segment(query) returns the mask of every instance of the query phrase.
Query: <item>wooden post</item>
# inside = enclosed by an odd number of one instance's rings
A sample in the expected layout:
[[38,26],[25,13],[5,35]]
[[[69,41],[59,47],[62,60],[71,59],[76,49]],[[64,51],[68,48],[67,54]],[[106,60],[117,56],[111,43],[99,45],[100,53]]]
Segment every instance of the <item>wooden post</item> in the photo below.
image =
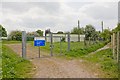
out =
[[116,35],[117,34],[113,33],[113,58],[116,59]]
[[120,49],[120,32],[117,32],[117,61],[119,62]]
[[[118,79],[120,80],[120,43],[119,46],[119,50],[118,63],[118,73],[119,71],[118,75]],[[120,0],[118,3],[118,23],[120,23]],[[120,31],[119,33],[119,43],[120,41]]]
[[113,49],[113,35],[111,35],[111,49]]

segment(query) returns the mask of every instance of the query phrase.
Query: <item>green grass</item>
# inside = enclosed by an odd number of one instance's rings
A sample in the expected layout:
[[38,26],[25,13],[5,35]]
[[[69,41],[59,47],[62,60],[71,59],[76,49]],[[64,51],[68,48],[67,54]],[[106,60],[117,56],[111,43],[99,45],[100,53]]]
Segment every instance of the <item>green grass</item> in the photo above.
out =
[[87,55],[82,57],[82,59],[84,59],[91,63],[95,64],[99,64],[100,65],[100,69],[104,72],[101,74],[101,77],[112,78],[117,78],[118,76],[118,70],[117,61],[113,60],[113,57],[111,49],[105,49],[107,50],[103,50],[91,55]]
[[2,77],[2,42],[0,40],[0,80]]
[[[86,54],[93,52],[102,47],[106,45],[108,43],[106,42],[101,42],[96,44],[92,44],[92,45],[86,47],[85,45],[84,47],[84,42],[71,42],[70,46],[71,44],[71,49],[68,53],[67,48],[68,43],[66,42],[62,42],[62,54],[66,55],[66,57],[73,57],[77,58],[78,56],[78,58],[84,55],[88,55]],[[53,51],[54,54],[59,54],[60,52],[60,43],[58,42],[53,43],[54,46]],[[50,43],[45,43],[47,44],[43,47],[40,48],[45,51],[50,51]],[[32,41],[31,45],[34,46],[34,44]]]
[[[71,44],[71,49],[79,49],[84,47],[84,43],[82,42],[71,42],[70,46]],[[54,47],[53,48],[53,53],[56,54],[60,54],[60,43],[58,42],[53,43]],[[67,53],[67,47],[68,43],[66,42],[62,42],[61,45],[61,50],[63,54]],[[50,43],[48,42],[47,41],[45,46],[41,46],[41,50],[48,52],[50,52]],[[31,42],[31,45],[34,46],[34,42]],[[36,46],[36,48],[37,48],[37,47]]]
[[31,72],[33,65],[30,63],[31,62],[20,57],[8,47],[4,45],[2,47],[2,52],[3,50],[2,55],[2,69],[3,73],[2,71],[2,77],[5,78],[27,78],[31,77],[31,74],[28,74]]
[[[68,53],[67,48],[68,43],[67,42],[63,42],[61,43],[62,45],[62,54],[66,56],[63,56],[67,58],[65,59],[79,58],[82,56],[83,56],[95,51],[100,48],[104,47],[108,42],[100,42],[96,44],[93,44],[89,46],[87,45],[88,46],[84,46],[84,42],[71,42],[70,46],[71,44],[71,49]],[[60,54],[60,43],[59,42],[55,42],[54,44],[53,42],[54,47],[53,50],[53,54]],[[46,52],[50,53],[50,43],[47,42],[45,46],[40,48],[42,49],[41,50],[45,51]],[[34,42],[32,42],[31,45],[34,46]]]
[[[77,49],[85,47],[84,46],[83,42],[71,42],[71,49]],[[60,44],[61,43],[57,42],[52,44],[54,45],[53,52],[60,53]],[[67,49],[67,44],[68,46],[67,42],[62,42],[61,45],[62,53],[66,53]],[[50,50],[50,43],[46,43],[46,46],[44,47],[41,48],[45,50]]]
[[100,43],[89,45],[91,46],[85,46],[81,48],[76,48],[78,49],[74,48],[76,49],[71,49],[71,51],[65,55],[72,57],[80,57],[88,54],[95,51],[100,48],[104,47],[107,43],[108,42],[100,42]]

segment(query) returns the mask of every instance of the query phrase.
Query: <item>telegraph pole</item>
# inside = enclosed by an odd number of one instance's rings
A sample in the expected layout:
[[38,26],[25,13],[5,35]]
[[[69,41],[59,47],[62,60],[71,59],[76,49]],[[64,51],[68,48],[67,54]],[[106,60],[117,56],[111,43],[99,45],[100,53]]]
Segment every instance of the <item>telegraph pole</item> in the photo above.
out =
[[79,20],[78,21],[78,42],[80,42],[80,31]]
[[101,23],[102,29],[102,33],[103,31],[103,20]]

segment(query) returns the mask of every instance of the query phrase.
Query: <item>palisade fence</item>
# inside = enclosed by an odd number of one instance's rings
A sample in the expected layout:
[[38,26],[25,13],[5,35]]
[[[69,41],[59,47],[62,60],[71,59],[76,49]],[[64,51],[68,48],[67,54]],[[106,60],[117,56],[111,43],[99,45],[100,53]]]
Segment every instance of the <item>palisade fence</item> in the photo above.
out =
[[113,53],[113,58],[118,61],[116,62],[119,62],[120,58],[120,32],[116,32],[118,33],[113,33],[113,35],[111,35],[111,45]]

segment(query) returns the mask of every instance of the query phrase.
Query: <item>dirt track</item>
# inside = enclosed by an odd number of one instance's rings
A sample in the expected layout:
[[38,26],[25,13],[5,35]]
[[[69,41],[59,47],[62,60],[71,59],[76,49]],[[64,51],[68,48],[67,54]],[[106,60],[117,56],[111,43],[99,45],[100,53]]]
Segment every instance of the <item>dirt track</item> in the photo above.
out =
[[[69,60],[62,58],[54,57],[50,57],[47,53],[43,52],[41,52],[41,56],[42,55],[40,59],[38,57],[38,49],[31,47],[33,46],[27,45],[27,58],[34,64],[36,68],[35,73],[36,74],[32,76],[35,78],[96,78],[96,74],[95,72],[91,72],[86,68],[89,67],[84,65],[84,61],[82,60]],[[9,44],[8,46],[11,48],[17,53],[21,56],[21,44]]]

